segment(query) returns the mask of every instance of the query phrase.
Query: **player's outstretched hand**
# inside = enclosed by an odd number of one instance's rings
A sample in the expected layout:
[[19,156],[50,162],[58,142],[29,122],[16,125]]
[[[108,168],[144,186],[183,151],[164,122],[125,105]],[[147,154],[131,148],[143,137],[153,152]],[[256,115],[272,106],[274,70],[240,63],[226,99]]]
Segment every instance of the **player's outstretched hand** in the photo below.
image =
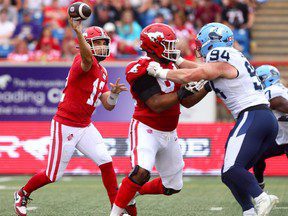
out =
[[82,26],[81,21],[77,21],[70,17],[68,17],[68,21],[72,28],[75,32],[80,32],[81,34],[82,30]]
[[124,83],[120,83],[119,85],[120,78],[118,78],[115,83],[116,84],[110,83],[111,88],[111,92],[115,94],[119,94],[123,91],[128,91],[128,90],[125,85]]
[[152,76],[157,78],[158,77],[165,79],[168,71],[170,70],[166,69],[163,69],[159,63],[157,62],[151,61],[153,62],[150,62],[147,68],[148,74]]
[[162,68],[160,64],[157,62],[153,62],[155,61],[151,62],[150,62],[147,68],[148,74],[155,77],[159,77],[159,72]]
[[201,80],[197,82],[191,82],[185,85],[185,88],[189,91],[193,93],[199,92],[204,86],[208,81],[204,80]]

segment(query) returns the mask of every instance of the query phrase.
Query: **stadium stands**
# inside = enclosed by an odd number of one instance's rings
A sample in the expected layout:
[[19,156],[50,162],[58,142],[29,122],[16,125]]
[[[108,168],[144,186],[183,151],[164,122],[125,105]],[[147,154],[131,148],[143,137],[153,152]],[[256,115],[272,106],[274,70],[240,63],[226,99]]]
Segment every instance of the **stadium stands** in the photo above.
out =
[[[88,0],[80,0],[90,5],[93,10],[93,12],[89,19],[82,23],[84,27],[95,25],[103,27],[106,23],[111,22],[115,25],[114,38],[121,38],[121,44],[125,44],[128,49],[123,49],[123,46],[117,46],[117,52],[112,55],[111,59],[135,58],[135,55],[141,54],[139,47],[137,38],[142,28],[153,22],[163,22],[174,27],[181,39],[179,46],[184,56],[192,59],[194,58],[193,47],[195,35],[201,26],[209,22],[225,22],[234,28],[235,37],[238,41],[238,47],[250,58],[250,30],[253,24],[256,0],[183,0],[179,1],[171,0],[154,0],[138,1],[128,0],[110,1]],[[67,23],[67,6],[76,0],[51,0],[39,1],[25,0],[19,1],[1,0],[0,3],[1,18],[0,23],[6,26],[4,31],[0,32],[0,58],[17,61],[21,59],[21,61],[41,61],[70,60],[75,53],[75,49],[72,44],[73,39],[67,42],[67,38],[71,37],[71,33],[66,29]],[[50,39],[54,57],[51,57],[51,51],[48,49],[39,53],[43,33],[48,27],[52,33]],[[18,53],[16,58],[14,58],[19,40],[27,43],[28,51],[24,55],[28,55],[29,58],[20,58]],[[192,49],[189,51],[184,48],[188,45]],[[48,57],[34,57],[41,54]],[[58,48],[54,45],[58,43]]]

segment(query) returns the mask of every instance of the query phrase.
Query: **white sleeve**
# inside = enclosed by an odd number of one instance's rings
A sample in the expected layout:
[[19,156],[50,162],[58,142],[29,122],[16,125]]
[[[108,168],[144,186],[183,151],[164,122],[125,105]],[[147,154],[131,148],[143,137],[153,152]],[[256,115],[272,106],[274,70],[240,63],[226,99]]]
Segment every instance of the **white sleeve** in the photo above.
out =
[[274,98],[277,97],[281,96],[285,98],[285,92],[282,91],[284,90],[280,87],[275,85],[273,85],[269,87],[265,90],[265,95],[266,97],[269,101]]

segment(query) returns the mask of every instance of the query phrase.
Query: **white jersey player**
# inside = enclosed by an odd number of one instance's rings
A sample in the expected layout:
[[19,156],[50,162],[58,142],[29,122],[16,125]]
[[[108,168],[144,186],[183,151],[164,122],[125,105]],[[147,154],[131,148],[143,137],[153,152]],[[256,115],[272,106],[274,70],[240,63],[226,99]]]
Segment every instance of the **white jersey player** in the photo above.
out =
[[231,47],[218,47],[209,52],[206,58],[206,62],[227,62],[237,70],[237,74],[235,78],[230,79],[219,77],[215,79],[210,81],[211,88],[215,91],[216,94],[222,98],[224,103],[231,112],[234,118],[237,119],[241,111],[249,107],[254,106],[261,104],[270,104],[264,96],[263,96],[261,83],[256,75],[253,67],[243,55],[242,53],[235,49]]
[[259,185],[263,188],[265,187],[264,178],[264,173],[266,166],[265,160],[272,157],[279,156],[285,154],[288,156],[288,95],[288,89],[280,83],[280,74],[277,68],[273,66],[269,65],[262,65],[256,69],[256,73],[261,81],[264,88],[265,94],[270,103],[270,107],[272,110],[275,116],[278,120],[279,128],[277,137],[275,141],[269,149],[265,152],[254,166],[253,168],[255,177],[257,178]]
[[[280,83],[274,83],[276,84],[270,86],[265,89],[265,94],[268,99],[271,103],[271,108],[275,116],[278,120],[279,127],[278,134],[276,140],[277,144],[280,145],[287,144],[288,142],[288,121],[286,116],[288,113],[287,107],[288,106],[284,105],[288,103],[288,89],[285,87]],[[282,105],[279,105],[283,107],[283,108],[279,107],[278,103],[279,104],[284,104]],[[277,102],[272,103],[272,99],[273,101],[278,100]]]
[[[150,75],[170,80],[174,82],[184,84],[192,81],[209,80],[211,87],[227,106],[236,120],[236,124],[230,133],[226,145],[226,150],[223,168],[221,173],[222,181],[227,185],[242,208],[244,215],[256,215],[261,216],[268,215],[273,207],[279,201],[276,196],[267,194],[260,188],[256,179],[249,171],[258,159],[258,156],[262,154],[271,144],[277,135],[278,127],[277,120],[271,111],[268,106],[269,103],[262,91],[262,86],[260,81],[256,75],[255,70],[243,55],[232,47],[234,40],[233,33],[229,27],[219,23],[211,23],[204,26],[197,35],[196,46],[201,55],[207,62],[203,64],[198,64],[181,58],[176,61],[177,65],[183,69],[174,70],[164,69],[158,64],[154,63],[150,63],[148,70]],[[255,208],[251,200],[251,196],[255,201]]]

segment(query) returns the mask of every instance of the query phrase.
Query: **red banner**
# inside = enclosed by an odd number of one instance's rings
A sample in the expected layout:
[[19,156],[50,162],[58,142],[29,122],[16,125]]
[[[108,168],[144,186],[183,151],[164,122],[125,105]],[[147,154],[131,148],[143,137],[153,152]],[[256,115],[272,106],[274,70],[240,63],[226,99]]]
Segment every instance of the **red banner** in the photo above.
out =
[[[32,174],[42,170],[45,170],[48,156],[48,147],[50,140],[50,122],[0,122],[0,174]],[[181,145],[185,162],[184,173],[187,174],[200,175],[204,174],[209,175],[219,175],[223,161],[225,141],[233,125],[229,123],[218,123],[214,124],[180,124],[178,128],[179,141]],[[129,123],[110,123],[96,123],[95,125],[103,136],[109,152],[113,157],[114,167],[117,173],[129,173],[131,168],[129,154],[129,148],[127,140],[128,128]],[[65,173],[76,174],[91,174],[99,173],[99,170],[92,160],[88,159],[78,151],[76,149]],[[287,162],[286,156],[272,158],[267,161],[266,175],[288,175]]]

